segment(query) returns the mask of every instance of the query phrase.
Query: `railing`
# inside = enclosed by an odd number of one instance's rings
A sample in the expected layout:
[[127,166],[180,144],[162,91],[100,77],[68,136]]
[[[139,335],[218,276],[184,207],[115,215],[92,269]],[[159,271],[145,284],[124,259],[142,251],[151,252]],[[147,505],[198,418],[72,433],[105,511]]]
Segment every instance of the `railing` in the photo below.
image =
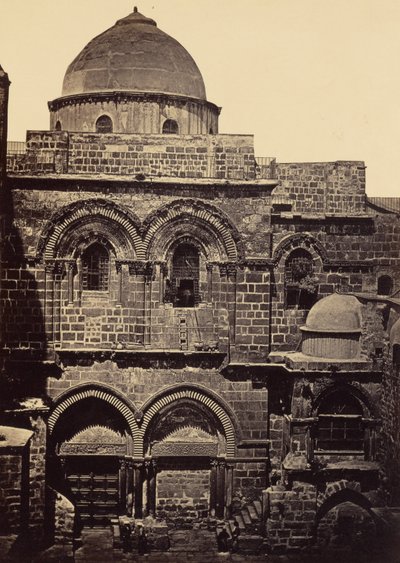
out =
[[25,142],[13,141],[8,141],[7,144],[7,155],[21,155],[26,153],[26,144]]

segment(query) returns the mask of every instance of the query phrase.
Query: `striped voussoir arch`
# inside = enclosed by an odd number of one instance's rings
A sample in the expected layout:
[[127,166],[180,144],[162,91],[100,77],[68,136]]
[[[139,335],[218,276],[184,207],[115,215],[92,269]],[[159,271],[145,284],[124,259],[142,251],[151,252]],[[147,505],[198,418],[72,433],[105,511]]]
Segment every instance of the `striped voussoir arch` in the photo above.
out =
[[44,251],[44,259],[51,259],[55,257],[56,253],[57,244],[63,234],[71,224],[84,218],[100,216],[116,223],[125,231],[132,242],[138,260],[143,260],[145,257],[144,245],[140,234],[137,228],[128,215],[121,210],[114,206],[107,206],[102,203],[91,200],[89,206],[88,202],[82,202],[82,205],[78,206],[66,213],[54,227],[48,237],[45,244]]
[[[160,409],[176,401],[183,399],[190,399],[201,403],[210,409],[218,419],[222,425],[224,430],[226,441],[226,449],[227,457],[234,457],[235,453],[235,430],[231,420],[226,412],[214,399],[199,391],[192,389],[181,389],[164,395],[156,401],[148,408],[144,414],[142,424],[140,429],[142,434],[142,442],[148,426],[152,419]],[[142,455],[140,451],[135,451],[135,448],[139,446],[139,442],[134,442],[134,448],[135,455]]]
[[50,433],[52,433],[57,422],[61,415],[71,406],[84,399],[93,397],[104,401],[115,407],[122,415],[125,419],[132,435],[134,442],[138,441],[142,444],[142,436],[132,411],[123,401],[110,392],[100,389],[83,389],[85,390],[78,391],[61,400],[48,419],[48,426]]
[[189,216],[195,220],[199,220],[211,226],[222,240],[224,244],[227,254],[229,260],[235,261],[238,257],[238,253],[236,243],[229,228],[220,217],[214,214],[209,210],[201,206],[191,205],[177,205],[168,209],[164,209],[164,213],[157,216],[151,222],[145,235],[144,242],[144,247],[148,250],[155,235],[164,225],[170,222],[179,220],[181,216]]

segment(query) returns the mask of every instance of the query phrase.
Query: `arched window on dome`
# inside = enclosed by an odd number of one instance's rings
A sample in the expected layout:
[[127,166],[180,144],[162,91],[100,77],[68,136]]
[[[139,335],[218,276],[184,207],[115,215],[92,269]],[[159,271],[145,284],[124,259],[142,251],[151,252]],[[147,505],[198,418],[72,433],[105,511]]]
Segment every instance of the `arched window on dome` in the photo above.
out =
[[317,293],[318,288],[314,276],[314,265],[312,257],[310,253],[302,248],[299,248],[292,251],[288,257],[285,264],[285,304],[286,308],[296,308],[309,310],[316,301]]
[[102,115],[97,119],[96,124],[96,132],[99,133],[112,133],[113,131],[113,123],[110,117],[106,115]]
[[82,290],[101,291],[107,291],[109,287],[109,265],[110,259],[108,251],[102,244],[95,242],[85,249],[81,257],[82,265]]
[[56,131],[60,131],[62,130],[62,126],[60,121],[59,120],[56,122],[55,129]]
[[200,299],[199,288],[200,266],[200,259],[199,250],[192,244],[185,242],[178,245],[175,249],[172,258],[171,277],[167,286],[166,291],[165,300],[172,302],[175,307],[194,307],[199,303]]
[[393,279],[388,275],[382,275],[378,277],[378,294],[380,295],[384,295],[388,296],[392,294],[393,292]]
[[175,120],[169,119],[168,119],[164,122],[162,130],[163,135],[164,134],[177,134],[179,133],[179,129],[178,124]]
[[346,389],[337,389],[324,398],[318,409],[318,425],[316,445],[318,450],[335,451],[360,451],[364,450],[364,441],[363,408],[359,400]]

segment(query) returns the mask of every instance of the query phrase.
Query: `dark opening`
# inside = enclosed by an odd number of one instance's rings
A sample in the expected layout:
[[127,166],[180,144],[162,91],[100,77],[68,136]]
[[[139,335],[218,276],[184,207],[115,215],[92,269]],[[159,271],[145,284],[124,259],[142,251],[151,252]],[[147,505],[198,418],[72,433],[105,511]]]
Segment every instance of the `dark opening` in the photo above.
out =
[[194,307],[200,301],[199,292],[199,250],[194,246],[187,243],[183,243],[178,246],[174,253],[172,261],[172,277],[170,286],[170,290],[172,294],[172,301],[176,307]]
[[174,120],[168,119],[164,122],[162,132],[164,134],[178,134],[179,130],[178,127],[178,123]]
[[96,132],[101,133],[111,133],[113,130],[113,125],[112,121],[110,117],[106,115],[102,115],[97,119],[96,124]]
[[388,275],[383,275],[378,278],[378,294],[381,295],[391,295],[393,292],[393,282],[392,278]]
[[83,290],[107,291],[109,284],[109,255],[107,250],[99,243],[94,243],[86,249],[82,255],[82,286]]
[[321,404],[318,413],[318,429],[317,448],[324,450],[362,450],[364,443],[364,431],[362,423],[363,410],[361,405],[357,399],[345,390],[337,390],[325,398]]
[[286,308],[297,308],[307,310],[311,308],[316,301],[317,293],[317,285],[313,275],[314,267],[312,257],[308,251],[301,249],[295,249],[289,256],[285,265],[285,290]]
[[59,120],[56,122],[55,129],[55,130],[60,131],[61,131],[62,128],[61,123]]

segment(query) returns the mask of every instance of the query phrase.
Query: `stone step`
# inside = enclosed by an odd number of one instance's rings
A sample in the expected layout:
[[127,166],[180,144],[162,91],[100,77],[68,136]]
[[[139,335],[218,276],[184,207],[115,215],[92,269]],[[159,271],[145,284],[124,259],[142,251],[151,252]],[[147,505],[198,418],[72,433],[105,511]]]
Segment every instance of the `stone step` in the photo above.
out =
[[245,523],[243,519],[241,512],[240,514],[235,515],[235,519],[238,523],[239,524],[239,528],[241,531],[245,531],[246,528]]
[[252,522],[258,522],[259,520],[259,518],[255,507],[251,504],[250,504],[246,507],[249,514],[250,518]]
[[249,514],[248,510],[245,508],[241,510],[241,514],[245,527],[246,530],[251,530],[252,526],[252,521]]
[[253,500],[253,505],[256,511],[257,515],[260,520],[262,519],[262,504],[260,500],[255,500],[254,502]]
[[253,535],[247,534],[248,535],[239,536],[238,543],[239,551],[244,554],[260,554],[264,552],[264,539],[262,536],[254,534]]

